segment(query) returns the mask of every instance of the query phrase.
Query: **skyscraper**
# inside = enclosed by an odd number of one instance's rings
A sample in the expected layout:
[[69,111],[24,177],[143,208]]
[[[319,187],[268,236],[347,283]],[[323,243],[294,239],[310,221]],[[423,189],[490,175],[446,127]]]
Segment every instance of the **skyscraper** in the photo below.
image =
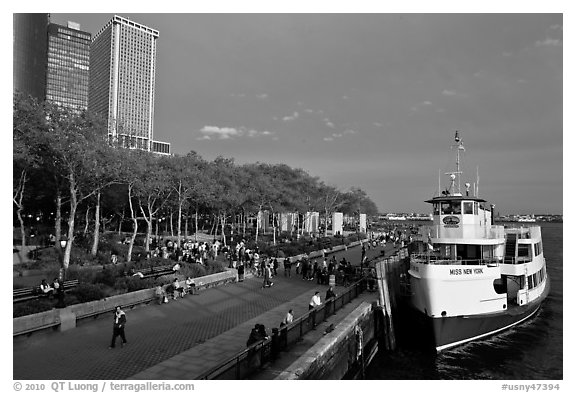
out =
[[169,144],[153,141],[154,97],[155,91],[156,56],[156,43],[159,36],[158,31],[120,16],[115,15],[94,37],[91,48],[90,67],[89,110],[107,116],[109,134],[124,146],[150,151],[160,150],[164,153],[169,153]]
[[45,100],[46,82],[47,29],[49,21],[49,14],[31,14],[15,13],[13,16],[13,90],[28,94],[40,101]]
[[63,106],[82,110],[88,108],[89,69],[91,34],[79,30],[80,26],[73,22],[68,22],[68,27],[50,23],[48,27],[48,43],[46,81],[46,100]]

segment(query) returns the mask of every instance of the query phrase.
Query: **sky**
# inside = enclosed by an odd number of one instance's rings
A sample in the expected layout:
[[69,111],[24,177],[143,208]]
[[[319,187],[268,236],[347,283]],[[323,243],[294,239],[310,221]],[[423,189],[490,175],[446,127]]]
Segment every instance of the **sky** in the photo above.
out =
[[179,154],[195,151],[209,161],[220,155],[232,158],[239,164],[250,162],[283,163],[304,170],[345,192],[351,187],[361,187],[383,212],[430,213],[430,206],[424,202],[442,190],[450,185],[446,172],[455,171],[454,131],[459,130],[466,149],[461,155],[462,183],[478,183],[479,196],[494,204],[500,214],[563,214],[563,15],[559,13],[465,13],[283,13],[135,13],[114,11],[103,13],[51,13],[51,22],[65,24],[70,20],[81,24],[81,30],[96,34],[115,13],[158,30],[154,138],[171,144],[172,153]]

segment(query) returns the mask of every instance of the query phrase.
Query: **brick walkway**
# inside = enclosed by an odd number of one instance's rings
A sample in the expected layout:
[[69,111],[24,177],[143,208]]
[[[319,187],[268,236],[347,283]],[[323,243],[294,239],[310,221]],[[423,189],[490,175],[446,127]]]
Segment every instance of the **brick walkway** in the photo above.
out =
[[[304,281],[292,271],[292,278],[284,278],[281,267],[273,288],[261,289],[262,278],[249,278],[243,282],[218,287],[162,305],[140,306],[127,311],[128,322],[126,329],[128,345],[123,348],[108,349],[112,333],[112,316],[102,316],[97,319],[81,322],[77,328],[61,333],[35,334],[30,338],[14,338],[13,367],[13,378],[17,380],[42,379],[100,380],[105,379],[190,379],[224,359],[232,352],[245,348],[245,343],[255,320],[265,324],[269,330],[278,325],[289,307],[293,307],[297,317],[307,310],[308,301],[315,290],[320,290],[323,298],[326,287],[317,285],[314,281]],[[353,262],[360,261],[360,246],[337,255],[338,259],[344,257]],[[381,247],[367,252],[368,259],[378,255]],[[185,371],[177,373],[172,371],[183,367]],[[183,363],[181,357],[189,359]],[[176,367],[185,364],[189,366]]]

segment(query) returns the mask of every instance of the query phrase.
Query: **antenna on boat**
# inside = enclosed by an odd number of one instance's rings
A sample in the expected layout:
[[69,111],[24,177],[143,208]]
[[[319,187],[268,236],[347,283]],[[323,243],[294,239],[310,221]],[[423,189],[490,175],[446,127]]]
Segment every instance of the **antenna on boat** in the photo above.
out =
[[441,193],[441,179],[440,168],[438,171],[438,196],[439,196],[443,195]]
[[476,195],[474,196],[478,197],[479,193],[479,174],[478,167],[477,165],[476,187]]
[[455,144],[451,148],[456,148],[457,152],[456,167],[456,172],[449,172],[445,174],[450,175],[451,181],[451,187],[450,187],[453,192],[454,188],[454,182],[456,177],[458,177],[458,192],[461,196],[460,174],[462,173],[460,170],[460,151],[465,151],[462,140],[459,135],[459,131],[457,129],[455,132]]

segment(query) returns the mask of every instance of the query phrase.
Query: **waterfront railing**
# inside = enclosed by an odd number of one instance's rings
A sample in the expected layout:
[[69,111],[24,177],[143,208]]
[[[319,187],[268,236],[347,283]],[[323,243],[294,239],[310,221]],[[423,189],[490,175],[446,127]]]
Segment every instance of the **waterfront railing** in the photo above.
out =
[[256,372],[264,365],[275,360],[281,351],[286,351],[295,346],[305,335],[353,300],[366,290],[367,284],[366,279],[362,278],[344,289],[342,293],[296,319],[291,324],[278,328],[273,328],[271,338],[258,342],[243,350],[212,368],[195,379],[204,380],[235,380],[244,379]]

